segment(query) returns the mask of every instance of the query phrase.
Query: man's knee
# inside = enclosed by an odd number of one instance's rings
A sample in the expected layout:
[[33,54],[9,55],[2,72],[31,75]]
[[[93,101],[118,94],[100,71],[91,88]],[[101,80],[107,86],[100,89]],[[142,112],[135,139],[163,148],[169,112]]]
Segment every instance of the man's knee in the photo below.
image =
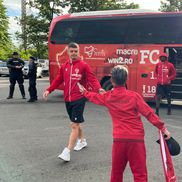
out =
[[123,174],[119,173],[120,174],[111,174],[110,182],[119,182],[117,181],[122,182],[123,182]]
[[134,182],[148,182],[148,180],[147,173],[142,173],[144,174],[134,174]]
[[10,85],[15,85],[16,83],[16,79],[12,78],[10,78]]
[[80,128],[80,124],[78,123],[73,123],[72,121],[71,125],[71,129],[74,130],[78,130]]
[[10,84],[10,88],[14,88],[15,86],[15,84]]
[[22,79],[18,78],[20,79],[17,79],[18,84],[23,85],[24,81],[22,77]]

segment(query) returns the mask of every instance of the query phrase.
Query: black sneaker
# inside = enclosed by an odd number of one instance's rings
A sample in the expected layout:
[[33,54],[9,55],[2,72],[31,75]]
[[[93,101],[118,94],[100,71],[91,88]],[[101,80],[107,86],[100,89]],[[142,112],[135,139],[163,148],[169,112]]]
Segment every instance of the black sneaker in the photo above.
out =
[[156,109],[156,110],[155,114],[159,116],[159,109]]
[[9,96],[5,99],[12,99],[14,97],[11,96]]
[[171,110],[168,110],[167,113],[167,115],[171,115]]
[[35,100],[34,99],[30,99],[26,102],[35,102]]
[[26,97],[24,96],[22,96],[22,99],[26,99]]

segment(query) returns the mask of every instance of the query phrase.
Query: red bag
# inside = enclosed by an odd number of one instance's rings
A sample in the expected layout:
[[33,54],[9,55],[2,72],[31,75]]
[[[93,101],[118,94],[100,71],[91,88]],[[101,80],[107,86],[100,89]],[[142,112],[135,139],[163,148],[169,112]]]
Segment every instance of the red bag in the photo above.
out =
[[160,146],[160,148],[162,160],[164,170],[164,174],[166,179],[166,182],[175,182],[177,181],[175,173],[173,164],[171,156],[169,151],[165,140],[161,130],[159,130]]

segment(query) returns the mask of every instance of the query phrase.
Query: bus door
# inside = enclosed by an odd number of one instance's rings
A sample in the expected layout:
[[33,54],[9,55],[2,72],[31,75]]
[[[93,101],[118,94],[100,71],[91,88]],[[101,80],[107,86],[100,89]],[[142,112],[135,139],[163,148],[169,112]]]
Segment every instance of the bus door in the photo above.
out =
[[177,73],[176,78],[173,82],[172,80],[172,98],[177,99],[182,99],[182,47],[166,47],[165,50],[165,52],[169,54],[169,62],[171,62],[174,66],[176,70]]

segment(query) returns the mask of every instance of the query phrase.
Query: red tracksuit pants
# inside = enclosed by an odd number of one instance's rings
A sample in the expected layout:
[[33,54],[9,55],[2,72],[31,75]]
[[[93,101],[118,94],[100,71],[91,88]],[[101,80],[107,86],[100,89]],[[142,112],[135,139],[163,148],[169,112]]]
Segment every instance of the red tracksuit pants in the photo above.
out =
[[123,173],[127,164],[128,161],[134,177],[134,182],[147,182],[147,176],[146,157],[146,151],[144,141],[115,141],[113,142],[112,153],[112,166],[111,177],[110,182],[123,182]]

